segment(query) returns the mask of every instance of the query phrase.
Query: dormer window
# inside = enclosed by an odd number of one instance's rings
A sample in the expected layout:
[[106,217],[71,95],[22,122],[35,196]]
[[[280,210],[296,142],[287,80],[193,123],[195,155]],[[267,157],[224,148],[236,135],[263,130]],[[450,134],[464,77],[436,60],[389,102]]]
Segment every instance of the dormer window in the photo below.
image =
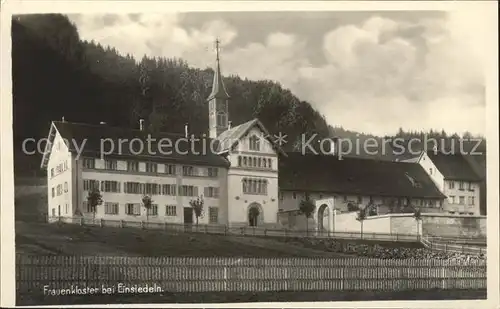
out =
[[253,151],[260,151],[260,138],[255,135],[254,135],[250,137],[249,142],[249,149]]

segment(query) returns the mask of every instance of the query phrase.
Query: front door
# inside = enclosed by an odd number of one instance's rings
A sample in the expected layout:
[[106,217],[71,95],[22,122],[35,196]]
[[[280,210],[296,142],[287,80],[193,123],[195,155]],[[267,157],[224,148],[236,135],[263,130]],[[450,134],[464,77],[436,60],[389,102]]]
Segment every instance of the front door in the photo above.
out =
[[193,222],[193,209],[190,207],[185,207],[184,210],[184,224],[192,224]]

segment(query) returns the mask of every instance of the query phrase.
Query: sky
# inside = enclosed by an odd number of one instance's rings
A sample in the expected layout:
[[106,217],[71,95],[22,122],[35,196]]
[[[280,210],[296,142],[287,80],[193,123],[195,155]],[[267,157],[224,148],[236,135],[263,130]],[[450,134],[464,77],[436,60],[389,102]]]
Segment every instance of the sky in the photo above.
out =
[[322,114],[330,125],[377,135],[394,134],[401,127],[407,130],[444,129],[448,132],[486,134],[486,115],[484,68],[484,52],[488,33],[471,11],[445,11],[305,12],[206,12],[198,13],[69,15],[70,20],[76,24],[81,38],[114,47],[122,54],[130,54],[140,60],[143,55],[184,58],[191,66],[200,68],[213,67],[215,61],[214,40],[217,36],[222,42],[220,58],[223,75],[235,75],[253,80],[268,79],[276,81],[293,92],[299,99],[307,101]]

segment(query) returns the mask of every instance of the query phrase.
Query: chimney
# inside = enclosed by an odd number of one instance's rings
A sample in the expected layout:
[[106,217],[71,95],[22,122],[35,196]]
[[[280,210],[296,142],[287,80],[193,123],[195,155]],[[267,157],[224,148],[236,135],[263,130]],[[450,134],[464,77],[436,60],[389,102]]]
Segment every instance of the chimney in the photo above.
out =
[[335,137],[330,139],[330,150],[329,154],[334,155],[335,155],[336,151],[336,146],[338,145],[336,145],[338,138]]
[[185,138],[188,138],[188,125],[186,122],[185,127]]
[[140,119],[139,122],[139,127],[140,131],[143,131],[144,129],[144,119]]
[[232,129],[231,128],[231,121],[228,121],[228,130]]

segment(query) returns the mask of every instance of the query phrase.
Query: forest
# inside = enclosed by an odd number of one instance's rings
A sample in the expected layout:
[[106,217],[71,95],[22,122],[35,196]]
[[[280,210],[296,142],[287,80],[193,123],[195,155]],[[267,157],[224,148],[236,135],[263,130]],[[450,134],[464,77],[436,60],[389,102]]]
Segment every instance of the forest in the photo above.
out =
[[[205,134],[208,129],[208,106],[206,99],[211,91],[213,69],[192,68],[184,59],[151,58],[145,55],[142,59],[136,59],[130,55],[124,55],[111,46],[103,46],[98,43],[81,40],[76,27],[65,15],[58,14],[14,15],[12,22],[13,123],[16,173],[39,173],[40,155],[26,156],[21,153],[22,141],[27,138],[41,139],[47,137],[50,122],[64,117],[66,121],[98,124],[102,121],[114,126],[138,128],[139,119],[144,119],[147,129],[153,131],[183,132],[185,124],[189,124],[190,131],[194,134]],[[374,136],[345,129],[341,126],[327,123],[325,117],[316,111],[310,103],[299,99],[290,91],[274,81],[264,80],[254,81],[236,76],[224,76],[224,83],[231,97],[229,107],[230,120],[236,125],[258,117],[271,134],[281,132],[287,135],[289,143],[284,146],[286,151],[294,151],[302,133],[317,134],[317,138],[334,137],[365,140],[371,137],[381,141],[398,137],[406,139],[428,135],[449,141],[463,137],[474,137],[469,133],[462,134],[430,131],[412,132],[401,129],[392,136]],[[392,159],[390,155],[374,156],[379,159]],[[375,157],[361,152],[359,156]],[[484,139],[481,147],[485,147]]]

